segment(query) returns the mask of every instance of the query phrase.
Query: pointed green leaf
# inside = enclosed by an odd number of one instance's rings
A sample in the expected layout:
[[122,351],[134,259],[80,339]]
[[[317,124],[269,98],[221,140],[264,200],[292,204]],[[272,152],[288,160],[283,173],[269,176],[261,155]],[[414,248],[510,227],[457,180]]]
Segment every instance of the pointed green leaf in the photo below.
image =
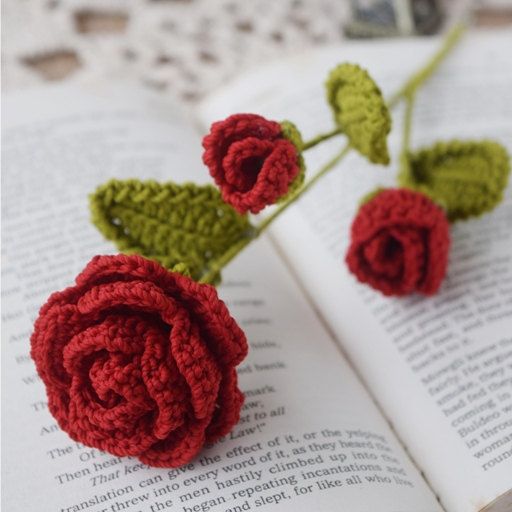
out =
[[403,186],[424,192],[447,211],[448,218],[452,221],[480,215],[495,208],[502,199],[510,171],[510,161],[508,153],[502,145],[492,141],[464,141],[455,140],[438,143],[431,147],[409,154],[408,158],[403,159],[399,182]]
[[387,136],[391,129],[391,118],[379,88],[367,72],[357,65],[345,63],[338,66],[331,71],[326,82],[327,96],[328,101],[333,111],[336,124],[341,128],[348,138],[352,146],[374,163],[389,164],[389,155],[387,145]]
[[187,269],[193,279],[199,279],[206,270],[209,262],[223,254],[230,246],[243,237],[250,236],[252,228],[246,215],[240,215],[229,205],[223,202],[217,189],[211,185],[200,186],[190,183],[178,185],[171,182],[162,184],[152,181],[143,182],[134,180],[112,180],[100,186],[90,197],[91,220],[107,239],[112,240],[122,252],[136,253],[158,261],[168,268],[178,270]]

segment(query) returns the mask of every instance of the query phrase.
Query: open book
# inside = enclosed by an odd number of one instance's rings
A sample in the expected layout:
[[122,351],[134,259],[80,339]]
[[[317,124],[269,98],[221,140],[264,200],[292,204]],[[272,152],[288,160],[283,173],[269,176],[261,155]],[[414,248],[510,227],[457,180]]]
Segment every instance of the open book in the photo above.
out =
[[[321,50],[260,69],[213,94],[191,115],[158,95],[126,88],[100,89],[72,86],[44,88],[7,97],[3,106],[3,211],[2,504],[9,512],[116,512],[120,511],[239,512],[246,511],[455,512],[512,511],[512,200],[509,192],[504,203],[484,218],[454,225],[449,275],[437,297],[390,299],[360,285],[347,272],[343,262],[349,228],[359,197],[376,186],[392,183],[393,169],[371,167],[353,153],[276,223],[270,235],[254,243],[224,271],[220,294],[247,335],[251,354],[239,369],[240,384],[246,396],[240,422],[228,437],[206,450],[185,467],[169,470],[148,468],[134,459],[121,459],[75,443],[60,430],[46,408],[45,392],[29,355],[29,337],[38,309],[52,291],[66,287],[94,254],[117,252],[89,222],[87,194],[110,177],[211,182],[201,162],[200,138],[212,121],[238,111],[252,111],[274,119],[292,119],[306,138],[333,125],[321,85],[329,69],[341,61],[357,62],[368,68],[387,96],[436,48],[438,39],[353,44]],[[510,64],[511,33],[470,35],[462,42],[420,94],[414,126],[413,147],[447,137],[499,139],[512,152],[512,71]],[[314,172],[343,142],[334,140],[307,155],[307,167]],[[396,122],[390,141],[395,157],[401,124]]]

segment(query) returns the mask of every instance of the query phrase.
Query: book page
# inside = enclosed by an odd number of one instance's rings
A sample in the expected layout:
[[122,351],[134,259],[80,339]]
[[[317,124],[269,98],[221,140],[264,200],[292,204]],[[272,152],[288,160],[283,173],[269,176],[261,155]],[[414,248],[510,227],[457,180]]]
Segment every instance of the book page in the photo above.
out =
[[[512,204],[510,190],[504,203],[489,216],[453,225],[451,257],[446,280],[438,296],[428,299],[417,296],[399,299],[386,298],[356,282],[344,265],[350,225],[361,197],[376,187],[393,185],[400,140],[401,110],[396,110],[390,143],[394,159],[390,168],[371,166],[353,152],[277,222],[273,230],[274,238],[307,290],[417,462],[449,512],[478,511],[512,487]],[[402,42],[362,43],[314,53],[261,72],[248,78],[254,86],[250,95],[244,78],[231,90],[222,91],[203,106],[204,122],[237,111],[254,111],[275,119],[291,119],[308,137],[330,128],[331,117],[321,84],[329,69],[341,61],[359,62],[366,66],[388,96],[434,51],[439,42],[426,39]],[[491,138],[499,140],[512,153],[512,76],[508,48],[512,47],[511,32],[469,34],[422,91],[415,109],[412,147],[425,146],[441,138]],[[314,171],[341,147],[342,141],[333,141],[307,155],[308,170]]]
[[134,458],[115,457],[73,442],[56,424],[47,409],[45,391],[29,355],[29,338],[38,309],[52,291],[66,287],[94,254],[115,252],[88,221],[87,194],[109,177],[132,177],[200,181],[205,172],[200,163],[200,140],[176,109],[156,102],[152,96],[90,94],[60,87],[4,100],[3,181],[3,238],[2,477],[2,506],[11,512],[39,511],[50,512],[155,512],[166,510],[181,512],[217,512],[261,510],[294,511],[323,510],[440,512],[441,507],[295,283],[267,239],[257,242],[226,272],[220,294],[247,335],[251,353],[240,367],[240,385],[246,396],[240,421],[232,433],[177,470],[149,468]]

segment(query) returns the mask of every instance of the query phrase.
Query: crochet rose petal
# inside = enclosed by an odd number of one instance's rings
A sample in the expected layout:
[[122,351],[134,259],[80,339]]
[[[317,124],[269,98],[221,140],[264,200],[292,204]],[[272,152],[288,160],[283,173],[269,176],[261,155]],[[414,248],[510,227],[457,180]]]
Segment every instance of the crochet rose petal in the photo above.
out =
[[406,189],[390,189],[379,192],[361,207],[352,225],[351,232],[351,243],[346,256],[346,261],[350,270],[361,282],[366,283],[386,295],[405,295],[416,291],[428,295],[436,293],[440,286],[446,272],[450,242],[448,222],[442,210],[425,195]]
[[267,206],[275,203],[287,194],[303,169],[303,163],[299,148],[292,140],[300,141],[300,135],[295,128],[293,140],[289,139],[292,129],[286,124],[284,129],[282,125],[253,114],[236,114],[212,125],[210,132],[203,140],[204,153],[203,160],[221,191],[223,200],[230,204],[240,213],[252,212],[257,213]]
[[228,433],[238,420],[243,398],[238,388],[235,366],[248,353],[245,337],[212,286],[199,284],[184,275],[168,271],[156,263],[137,256],[96,256],[77,278],[75,286],[51,295],[47,303],[42,307],[31,338],[31,353],[48,395],[49,408],[61,427],[75,440],[119,456],[130,455],[155,466],[173,466],[183,464],[199,452],[212,431]]

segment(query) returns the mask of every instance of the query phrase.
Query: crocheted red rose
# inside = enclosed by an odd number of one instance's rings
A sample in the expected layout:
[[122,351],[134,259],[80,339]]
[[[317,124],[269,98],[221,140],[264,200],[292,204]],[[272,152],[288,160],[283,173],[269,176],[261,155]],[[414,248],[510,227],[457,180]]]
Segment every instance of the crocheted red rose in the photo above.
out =
[[[223,200],[231,205],[240,213],[259,213],[265,206],[273,204],[287,193],[290,186],[301,170],[300,155],[296,145],[288,138],[286,138],[281,124],[253,114],[235,114],[224,120],[212,124],[210,132],[203,140],[203,160],[221,191]],[[298,132],[294,129],[296,137]]]
[[205,445],[228,433],[238,420],[243,397],[237,385],[236,365],[247,355],[247,345],[245,337],[212,286],[200,284],[181,274],[167,271],[157,263],[135,255],[95,256],[76,279],[76,285],[52,294],[40,311],[31,340],[31,354],[47,391],[49,409],[60,425],[74,440],[119,456],[135,456],[150,466],[172,467],[187,463]]
[[405,295],[416,291],[428,295],[436,293],[440,286],[446,271],[450,241],[448,222],[442,210],[425,195],[406,189],[389,189],[379,193],[361,207],[352,225],[351,232],[351,243],[346,258],[349,269],[361,282],[366,283],[386,295]]

